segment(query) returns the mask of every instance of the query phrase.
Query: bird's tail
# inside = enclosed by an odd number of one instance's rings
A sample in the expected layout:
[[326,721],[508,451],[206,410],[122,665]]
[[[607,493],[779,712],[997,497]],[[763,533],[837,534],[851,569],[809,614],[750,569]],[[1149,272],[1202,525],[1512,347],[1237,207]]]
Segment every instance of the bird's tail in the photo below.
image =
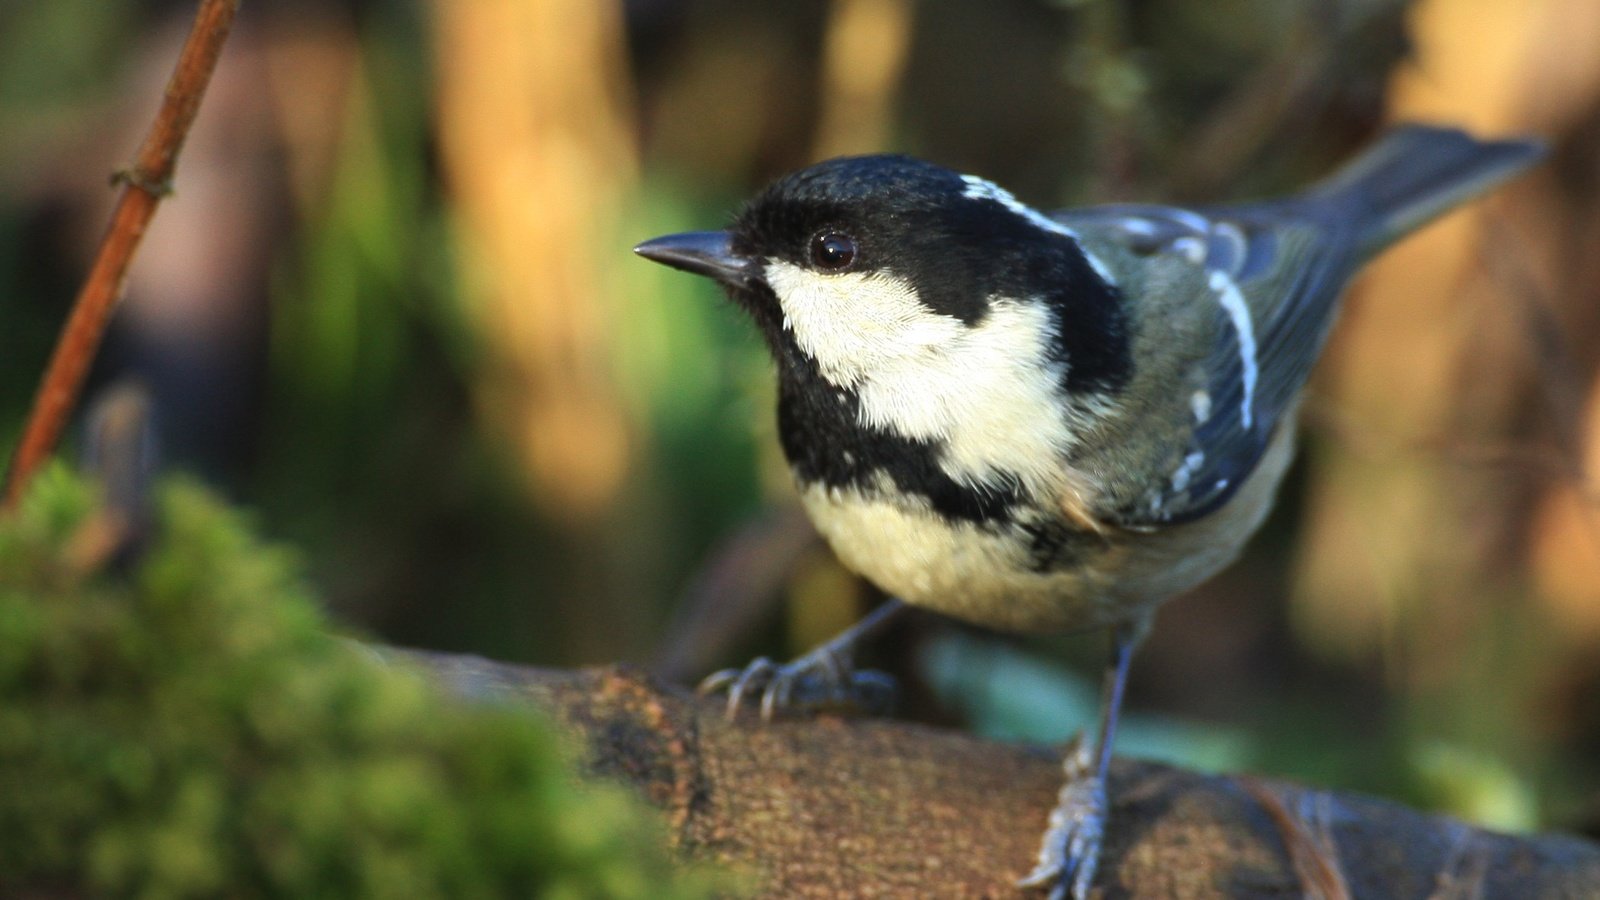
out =
[[1533,139],[1480,141],[1457,129],[1411,124],[1394,128],[1360,156],[1309,191],[1304,198],[1313,209],[1321,207],[1337,221],[1357,223],[1359,253],[1365,258],[1457,205],[1493,187],[1536,162],[1546,152],[1543,142]]

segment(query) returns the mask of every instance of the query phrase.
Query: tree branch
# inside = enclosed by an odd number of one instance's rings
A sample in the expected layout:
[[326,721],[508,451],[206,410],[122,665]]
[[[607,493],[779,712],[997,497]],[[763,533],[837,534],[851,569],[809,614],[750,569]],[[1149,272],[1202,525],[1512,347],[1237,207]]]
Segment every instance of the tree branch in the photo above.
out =
[[170,193],[177,157],[194,119],[238,8],[239,0],[203,0],[165,93],[163,104],[131,168],[117,173],[112,180],[123,185],[107,230],[42,379],[19,445],[13,456],[0,497],[0,510],[13,507],[37,469],[52,453],[75,406],[84,381],[124,287],[126,275],[142,237],[161,200]]
[[[729,723],[718,700],[698,698],[627,668],[572,672],[517,667],[470,657],[406,652],[452,689],[475,698],[524,701],[555,716],[594,774],[632,783],[666,812],[682,852],[753,872],[760,897],[1018,897],[1014,883],[1030,866],[1061,776],[1058,751],[992,742],[903,722],[825,718],[761,725],[753,715]],[[1131,760],[1117,760],[1112,769],[1112,814],[1099,883],[1108,897],[1307,897],[1522,898],[1600,896],[1600,846],[1567,836],[1505,836],[1370,798],[1239,776],[1208,776]]]

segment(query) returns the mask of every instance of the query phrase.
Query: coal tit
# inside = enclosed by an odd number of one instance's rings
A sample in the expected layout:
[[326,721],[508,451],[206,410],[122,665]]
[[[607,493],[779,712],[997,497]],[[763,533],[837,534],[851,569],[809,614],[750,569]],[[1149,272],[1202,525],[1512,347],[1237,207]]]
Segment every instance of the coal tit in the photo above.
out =
[[1128,662],[1159,604],[1205,580],[1234,559],[1265,516],[1294,450],[1296,402],[1333,323],[1345,284],[1365,261],[1401,236],[1529,166],[1542,151],[1533,141],[1479,142],[1456,130],[1413,125],[1396,128],[1332,177],[1299,194],[1273,201],[1193,209],[1121,204],[1042,214],[987,180],[898,155],[831,159],[778,180],[747,205],[728,230],[659,237],[634,248],[648,259],[715,279],[754,320],[777,363],[779,436],[806,512],[843,562],[897,599],[839,638],[784,667],[762,660],[713,682],[729,688],[731,709],[759,690],[765,714],[791,700],[873,689],[878,678],[849,670],[850,646],[889,618],[901,602],[1015,632],[1107,628],[1113,636],[1099,727],[1067,760],[1068,777],[1028,884],[1083,898],[1093,880],[1107,811],[1106,774]]

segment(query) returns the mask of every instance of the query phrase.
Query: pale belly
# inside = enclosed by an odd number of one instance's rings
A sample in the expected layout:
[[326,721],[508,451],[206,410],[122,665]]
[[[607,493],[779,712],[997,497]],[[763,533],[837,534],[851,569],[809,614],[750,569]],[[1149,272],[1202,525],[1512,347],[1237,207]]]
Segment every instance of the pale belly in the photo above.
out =
[[[1097,565],[1082,565],[1051,572],[1034,572],[1026,538],[1012,527],[947,521],[931,512],[868,499],[856,491],[815,485],[801,489],[801,500],[811,519],[845,566],[907,603],[993,628],[1016,631],[1060,631],[1108,625],[1124,617]],[[1093,554],[1099,556],[1111,551],[1109,545]]]
[[800,487],[802,505],[844,565],[905,602],[992,628],[1016,631],[1060,631],[1088,629],[1141,621],[1164,601],[1203,582],[1233,561],[1265,516],[1293,451],[1293,427],[1281,428],[1260,463],[1228,505],[1200,521],[1151,532],[1108,529],[1101,535],[1085,536],[1066,557],[1041,571],[1025,534],[1013,526],[953,522],[915,505],[890,503],[855,491],[814,484]]

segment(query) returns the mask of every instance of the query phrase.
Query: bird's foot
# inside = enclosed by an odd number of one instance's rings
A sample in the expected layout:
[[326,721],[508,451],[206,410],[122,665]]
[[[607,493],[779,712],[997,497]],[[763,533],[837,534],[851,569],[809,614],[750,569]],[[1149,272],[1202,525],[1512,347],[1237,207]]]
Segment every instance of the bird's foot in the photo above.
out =
[[1051,812],[1048,826],[1043,838],[1037,865],[1018,885],[1025,888],[1050,888],[1049,900],[1087,900],[1099,859],[1107,814],[1108,799],[1104,778],[1095,772],[1085,741],[1080,739],[1077,747],[1068,756],[1065,763],[1066,782],[1060,792],[1056,808]]
[[846,711],[877,715],[885,713],[892,707],[896,688],[894,679],[885,673],[872,670],[856,670],[850,664],[847,647],[839,647],[833,640],[786,664],[777,664],[765,657],[758,658],[742,669],[726,669],[710,675],[698,687],[703,694],[726,691],[728,716],[733,718],[748,701],[759,695],[761,716],[764,722],[789,713],[810,713],[822,711]]

